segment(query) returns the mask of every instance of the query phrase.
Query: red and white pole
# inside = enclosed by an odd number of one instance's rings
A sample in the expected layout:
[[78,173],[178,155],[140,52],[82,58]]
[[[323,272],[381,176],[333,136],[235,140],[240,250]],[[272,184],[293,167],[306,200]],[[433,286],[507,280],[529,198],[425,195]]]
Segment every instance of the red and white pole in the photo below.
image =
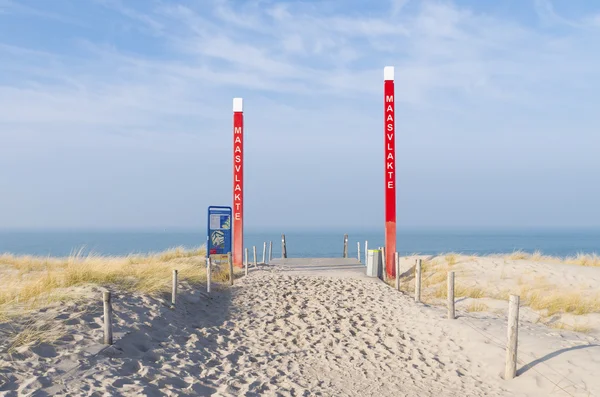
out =
[[395,155],[395,116],[394,93],[394,67],[390,66],[384,67],[384,114],[385,174],[385,235],[386,271],[389,277],[395,277],[394,253],[396,252],[396,176],[395,172],[396,166]]
[[232,254],[234,266],[243,268],[243,172],[243,98],[234,98],[233,101],[233,192],[233,243],[232,241],[233,250]]

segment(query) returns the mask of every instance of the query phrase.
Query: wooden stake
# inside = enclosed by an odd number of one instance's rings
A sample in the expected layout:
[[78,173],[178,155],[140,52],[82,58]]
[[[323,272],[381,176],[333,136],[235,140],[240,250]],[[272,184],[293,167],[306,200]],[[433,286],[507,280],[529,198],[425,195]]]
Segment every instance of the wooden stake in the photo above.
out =
[[399,292],[400,290],[400,270],[399,257],[399,253],[395,251],[394,255],[395,271],[396,275],[395,280],[395,287]]
[[207,259],[207,293],[210,293],[211,291],[211,274],[212,268],[211,261],[210,257],[208,258]]
[[111,293],[108,291],[104,291],[103,294],[104,318],[104,344],[109,345],[113,344],[112,319]]
[[287,258],[287,254],[286,241],[285,234],[282,234],[282,258]]
[[386,258],[386,251],[385,247],[383,247],[381,248],[382,252],[383,270],[383,281],[387,282],[387,276],[388,278],[386,264],[387,263]]
[[520,298],[518,295],[510,295],[509,304],[507,338],[506,355],[505,380],[509,380],[516,377],[517,361],[518,337],[519,308]]
[[172,275],[172,299],[171,301],[173,308],[176,304],[177,294],[178,276],[178,272],[177,270],[173,270]]
[[269,243],[269,263],[271,262],[272,258],[272,249],[273,245],[271,240]]
[[360,242],[357,242],[357,257],[359,264],[361,261],[361,253],[360,248],[361,250]]
[[455,312],[455,273],[452,271],[448,272],[447,283],[447,292],[448,314],[448,319],[456,319]]
[[366,239],[365,244],[365,265],[367,264],[368,248],[368,242]]
[[348,258],[348,236],[346,233],[344,236],[343,259],[344,258]]
[[382,257],[382,253],[381,246],[380,248],[377,252],[377,275],[379,279],[383,281],[384,280],[384,276],[383,272],[385,271]]
[[245,264],[246,272],[245,274],[247,277],[248,273],[248,268],[249,256],[249,252],[248,248],[245,248]]
[[263,252],[262,263],[265,264],[266,262],[266,254],[267,244],[268,243],[264,242],[263,247]]
[[415,275],[415,302],[419,303],[420,301],[421,303],[421,270],[422,262],[421,258],[416,260]]
[[234,282],[233,264],[231,251],[228,253],[228,257],[229,273],[230,285],[233,286]]
[[256,246],[253,246],[253,259],[254,259],[253,263],[255,268],[257,268],[257,259]]

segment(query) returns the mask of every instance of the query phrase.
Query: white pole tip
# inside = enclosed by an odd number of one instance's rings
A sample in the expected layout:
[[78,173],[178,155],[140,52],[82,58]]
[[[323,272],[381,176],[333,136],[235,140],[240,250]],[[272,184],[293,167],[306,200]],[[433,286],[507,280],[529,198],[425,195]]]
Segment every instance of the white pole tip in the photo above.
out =
[[388,66],[384,67],[384,80],[394,80],[394,67],[392,66]]
[[233,98],[233,111],[236,112],[243,112],[243,99],[241,98]]

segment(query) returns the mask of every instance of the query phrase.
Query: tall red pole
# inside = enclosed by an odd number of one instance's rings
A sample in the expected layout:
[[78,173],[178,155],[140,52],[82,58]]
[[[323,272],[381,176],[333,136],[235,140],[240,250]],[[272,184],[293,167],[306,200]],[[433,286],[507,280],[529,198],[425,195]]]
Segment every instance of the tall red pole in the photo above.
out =
[[384,114],[385,174],[385,253],[386,271],[389,276],[395,277],[394,253],[396,252],[396,176],[395,172],[396,166],[395,155],[395,116],[394,93],[394,67],[388,66],[384,68]]
[[234,98],[233,101],[233,193],[233,251],[232,255],[234,266],[243,268],[243,98]]

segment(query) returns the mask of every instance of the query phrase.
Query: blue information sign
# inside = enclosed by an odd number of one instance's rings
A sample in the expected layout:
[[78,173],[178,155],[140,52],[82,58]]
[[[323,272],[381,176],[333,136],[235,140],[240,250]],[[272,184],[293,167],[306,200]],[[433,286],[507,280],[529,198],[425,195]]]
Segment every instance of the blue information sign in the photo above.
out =
[[222,260],[231,250],[232,241],[231,230],[231,225],[232,211],[231,207],[217,206],[208,206],[208,223],[207,227],[208,231],[207,238],[207,257],[209,256],[218,260]]

